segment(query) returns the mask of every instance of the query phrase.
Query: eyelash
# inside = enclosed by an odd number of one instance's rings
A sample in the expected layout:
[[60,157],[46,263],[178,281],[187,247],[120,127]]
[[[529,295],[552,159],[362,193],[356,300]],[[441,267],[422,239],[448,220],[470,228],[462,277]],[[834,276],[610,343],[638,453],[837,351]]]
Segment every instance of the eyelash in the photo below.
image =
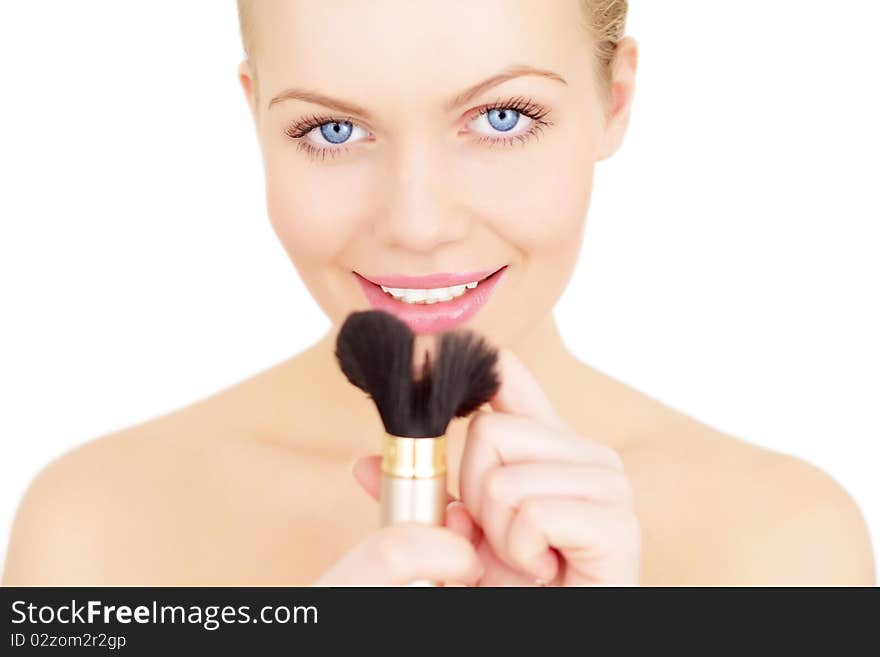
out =
[[[527,131],[508,137],[493,137],[482,134],[477,142],[488,142],[494,146],[501,144],[513,145],[515,139],[523,144],[532,137],[543,131],[544,127],[554,125],[551,121],[545,119],[549,111],[526,97],[521,96],[505,101],[498,101],[480,108],[468,119],[472,121],[491,110],[512,109],[534,121]],[[333,157],[348,150],[348,146],[336,147],[317,147],[307,142],[304,138],[310,131],[327,123],[341,123],[345,122],[356,123],[352,117],[343,118],[326,115],[313,115],[290,124],[285,131],[286,135],[297,142],[297,147],[305,150],[310,157],[324,159],[328,156]]]

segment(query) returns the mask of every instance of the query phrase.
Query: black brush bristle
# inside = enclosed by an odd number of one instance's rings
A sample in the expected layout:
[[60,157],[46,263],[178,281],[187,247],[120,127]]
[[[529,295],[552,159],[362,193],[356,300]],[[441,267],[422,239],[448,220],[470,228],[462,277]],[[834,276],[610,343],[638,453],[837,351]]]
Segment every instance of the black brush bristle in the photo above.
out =
[[497,351],[486,343],[485,339],[472,331],[459,330],[445,333],[441,336],[438,354],[430,373],[435,389],[431,402],[436,414],[464,417],[476,410],[495,395],[500,385],[500,381],[496,370]]
[[344,374],[351,383],[366,392],[375,402],[386,431],[393,435],[411,437],[434,437],[443,435],[453,417],[465,417],[493,397],[501,384],[496,370],[497,352],[482,337],[469,330],[457,330],[441,334],[433,362],[427,358],[417,379],[413,373],[413,356],[414,336],[407,324],[390,313],[378,310],[352,312],[346,319],[338,333],[335,355]]

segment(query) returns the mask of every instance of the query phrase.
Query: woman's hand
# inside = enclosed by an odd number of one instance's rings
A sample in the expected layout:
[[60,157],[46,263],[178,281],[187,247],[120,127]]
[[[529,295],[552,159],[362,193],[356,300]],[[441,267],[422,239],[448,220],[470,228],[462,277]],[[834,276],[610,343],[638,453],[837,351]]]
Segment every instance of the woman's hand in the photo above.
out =
[[[560,418],[525,366],[508,350],[499,351],[500,391],[490,403],[493,412],[477,411],[470,419],[460,470],[461,501],[452,502],[447,511],[446,526],[469,539],[483,563],[486,572],[479,582],[482,586],[551,585],[568,586],[591,585],[638,585],[640,564],[640,527],[633,510],[633,492],[619,456],[613,449],[578,434]],[[373,456],[359,461],[354,474],[369,493],[378,496],[379,457]]]
[[470,585],[476,584],[483,572],[483,567],[472,544],[460,535],[447,528],[407,523],[382,528],[370,534],[345,555],[316,582],[315,586],[401,586],[417,580],[452,581]]
[[[592,585],[638,585],[640,564],[640,527],[633,509],[633,491],[618,454],[611,448],[580,435],[560,418],[526,367],[509,350],[501,350],[499,357],[501,388],[490,404],[494,412],[478,411],[471,417],[459,475],[462,503],[498,561],[537,582],[569,586]],[[482,583],[503,586],[507,577],[500,568],[488,568]]]

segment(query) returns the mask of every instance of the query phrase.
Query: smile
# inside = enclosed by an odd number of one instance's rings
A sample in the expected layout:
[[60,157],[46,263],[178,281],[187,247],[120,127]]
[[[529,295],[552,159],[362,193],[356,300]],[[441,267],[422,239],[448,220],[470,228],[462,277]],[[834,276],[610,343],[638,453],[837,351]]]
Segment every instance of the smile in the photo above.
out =
[[365,276],[352,272],[360,285],[367,300],[373,308],[390,312],[408,324],[416,334],[429,334],[450,330],[464,323],[488,302],[492,292],[502,278],[507,265],[498,269],[456,274],[435,274],[424,276]]
[[432,304],[440,302],[445,302],[464,295],[467,290],[476,288],[479,282],[478,280],[464,284],[455,286],[435,288],[400,288],[380,286],[383,291],[399,301],[412,304]]

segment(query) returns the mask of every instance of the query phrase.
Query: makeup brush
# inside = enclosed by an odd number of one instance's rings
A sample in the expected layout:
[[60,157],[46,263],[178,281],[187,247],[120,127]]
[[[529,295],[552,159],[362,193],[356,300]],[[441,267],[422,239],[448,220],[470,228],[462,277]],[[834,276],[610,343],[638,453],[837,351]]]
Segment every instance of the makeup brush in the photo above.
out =
[[461,329],[442,333],[436,340],[433,362],[427,350],[417,378],[414,349],[415,336],[407,324],[386,311],[370,310],[351,313],[344,322],[337,337],[335,355],[346,378],[363,391],[375,402],[385,429],[382,451],[380,502],[380,526],[409,521],[443,526],[448,499],[446,477],[446,430],[453,417],[466,417],[494,396],[501,384],[496,370],[497,351],[474,331]]

